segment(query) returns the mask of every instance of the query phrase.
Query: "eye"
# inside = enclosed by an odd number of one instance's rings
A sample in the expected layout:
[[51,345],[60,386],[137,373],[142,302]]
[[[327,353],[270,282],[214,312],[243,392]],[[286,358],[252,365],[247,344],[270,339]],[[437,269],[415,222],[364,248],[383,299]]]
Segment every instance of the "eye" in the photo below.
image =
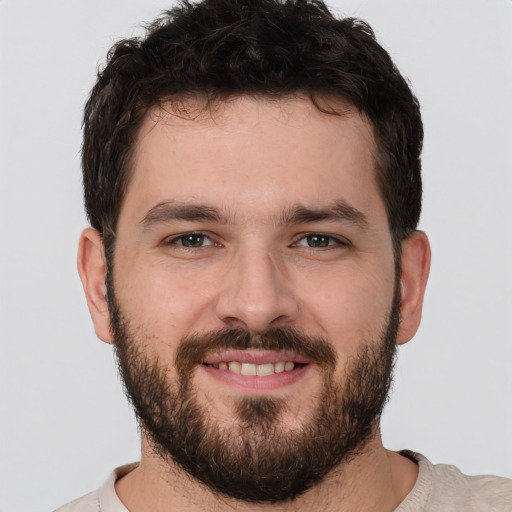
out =
[[170,239],[167,243],[177,245],[186,248],[197,248],[214,245],[211,240],[206,234],[200,233],[196,233],[192,232],[190,233],[186,233]]
[[319,248],[324,248],[338,246],[347,246],[348,243],[335,237],[328,235],[320,233],[311,233],[306,235],[301,238],[295,243],[293,245],[298,247]]

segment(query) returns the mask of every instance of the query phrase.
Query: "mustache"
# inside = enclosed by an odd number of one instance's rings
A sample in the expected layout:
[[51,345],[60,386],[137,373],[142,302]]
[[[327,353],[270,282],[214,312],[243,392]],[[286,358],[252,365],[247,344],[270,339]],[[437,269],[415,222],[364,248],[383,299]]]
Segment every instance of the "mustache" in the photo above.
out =
[[331,344],[321,337],[309,336],[295,329],[294,328],[272,328],[258,334],[253,333],[240,329],[226,329],[194,334],[183,339],[178,348],[175,359],[175,365],[179,372],[187,374],[193,367],[204,362],[208,356],[217,353],[227,350],[245,350],[250,349],[276,351],[290,351],[320,366],[333,370],[336,363],[336,354]]

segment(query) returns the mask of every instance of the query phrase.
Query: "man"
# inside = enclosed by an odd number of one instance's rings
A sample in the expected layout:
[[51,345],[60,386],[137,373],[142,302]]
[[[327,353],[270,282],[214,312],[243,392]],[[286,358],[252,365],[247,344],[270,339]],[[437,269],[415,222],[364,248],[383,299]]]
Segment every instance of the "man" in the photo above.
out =
[[418,103],[368,26],[354,19],[336,20],[321,2],[260,0],[208,0],[192,5],[184,3],[152,24],[143,40],[123,40],[113,48],[85,107],[83,166],[86,209],[92,226],[81,236],[78,265],[97,335],[115,346],[126,390],[142,426],[142,455],[140,463],[118,468],[100,490],[63,507],[61,511],[271,510],[320,511],[512,510],[512,481],[496,477],[467,477],[451,466],[434,466],[419,453],[387,451],[382,444],[378,422],[389,390],[396,346],[410,340],[418,328],[430,261],[428,238],[417,229],[421,206],[420,156],[423,132]]

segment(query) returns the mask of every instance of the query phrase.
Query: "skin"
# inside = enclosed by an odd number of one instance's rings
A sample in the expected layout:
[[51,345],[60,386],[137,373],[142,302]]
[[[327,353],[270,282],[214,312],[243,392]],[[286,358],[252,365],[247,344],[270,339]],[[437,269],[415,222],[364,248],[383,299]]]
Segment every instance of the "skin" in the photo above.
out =
[[[134,161],[133,174],[119,215],[114,266],[115,293],[125,316],[146,341],[146,350],[169,366],[169,379],[175,379],[174,354],[180,339],[194,333],[237,327],[257,333],[273,326],[289,326],[329,340],[338,355],[334,378],[343,383],[345,363],[362,344],[377,342],[390,311],[395,281],[392,242],[385,208],[375,180],[375,143],[370,123],[346,105],[347,116],[321,114],[306,97],[273,100],[239,97],[220,105],[213,113],[196,111],[190,120],[153,108],[140,130]],[[378,427],[363,453],[292,503],[255,505],[219,498],[155,456],[143,431],[141,466],[116,483],[117,494],[131,512],[175,510],[394,510],[415,484],[418,469],[413,462],[383,448]],[[265,389],[249,383],[242,387],[214,376],[201,365],[194,369],[193,384],[199,400],[222,427],[229,428],[234,420],[233,401],[242,394],[269,394],[286,399],[287,407],[279,417],[283,429],[299,429],[314,405],[322,383],[322,372],[312,363],[298,379]],[[431,255],[426,235],[418,231],[402,243],[401,320],[397,343],[408,342],[418,328]],[[89,227],[81,236],[78,265],[97,335],[108,344],[112,342],[105,293],[105,265],[102,242],[98,233]],[[314,210],[329,210],[336,202],[357,211],[357,219],[338,217],[321,220],[297,219],[283,223],[283,217],[298,206]],[[177,206],[207,206],[220,212],[220,219],[181,220],[169,214]],[[183,247],[183,233],[204,233],[202,247]],[[327,235],[325,247],[309,247],[313,234]]]

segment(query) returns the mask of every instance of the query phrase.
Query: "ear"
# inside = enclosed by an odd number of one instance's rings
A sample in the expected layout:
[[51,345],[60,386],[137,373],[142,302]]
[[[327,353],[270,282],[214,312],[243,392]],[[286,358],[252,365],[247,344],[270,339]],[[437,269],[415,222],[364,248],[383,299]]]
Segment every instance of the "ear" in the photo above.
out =
[[409,341],[415,334],[419,326],[421,319],[423,300],[430,268],[431,254],[429,241],[425,233],[421,231],[416,231],[408,238],[402,242],[402,250],[401,295],[400,323],[397,341],[398,344],[403,344]]
[[107,343],[112,343],[112,337],[110,327],[110,316],[106,296],[106,263],[102,238],[98,232],[92,228],[87,228],[82,233],[80,237],[77,261],[79,275],[84,289],[90,313],[95,329],[96,335],[103,341]]

